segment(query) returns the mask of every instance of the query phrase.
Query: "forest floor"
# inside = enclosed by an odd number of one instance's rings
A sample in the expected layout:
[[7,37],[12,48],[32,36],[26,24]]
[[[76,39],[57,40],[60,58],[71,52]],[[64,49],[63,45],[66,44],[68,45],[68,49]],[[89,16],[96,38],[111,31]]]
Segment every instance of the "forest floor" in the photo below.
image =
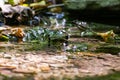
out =
[[[53,77],[54,79],[55,80],[61,80],[64,78],[74,79],[76,76],[81,77],[89,76],[93,76],[100,75],[98,76],[106,75],[110,73],[112,73],[116,71],[120,71],[120,56],[118,55],[114,55],[107,53],[108,54],[102,53],[84,52],[74,52],[76,53],[64,52],[60,51],[56,52],[51,51],[47,49],[46,51],[23,51],[25,50],[21,48],[21,44],[17,44],[6,43],[0,42],[0,47],[4,49],[4,51],[0,52],[0,74],[2,75],[0,80],[1,80],[7,77],[8,79],[5,80],[12,80],[14,77],[16,80],[21,80],[22,77],[23,79],[28,80],[31,78],[30,80],[52,80]],[[70,40],[72,40],[76,41],[77,40],[81,41],[81,40],[89,42],[89,41],[93,41],[92,40],[80,38],[79,39],[74,38]],[[26,77],[25,75],[29,76],[32,75],[32,77],[29,77],[25,79],[24,77]],[[3,77],[4,76],[6,77]],[[20,76],[20,79],[19,78]]]
[[[95,76],[101,76],[120,71],[120,56],[119,54],[115,55],[113,55],[109,53],[97,53],[88,51],[80,52],[72,52],[74,53],[68,52],[58,51],[54,51],[48,48],[45,49],[47,50],[31,51],[25,51],[24,48],[25,48],[24,46],[26,43],[15,44],[7,42],[0,42],[0,80],[80,80],[74,78],[78,77]],[[89,49],[91,50],[91,51],[96,49],[98,43],[102,43],[102,44],[104,43],[100,41],[92,38],[71,38],[70,41],[80,43],[78,42],[90,43],[95,46]],[[118,80],[120,79],[120,77],[119,76],[119,79],[115,79]]]

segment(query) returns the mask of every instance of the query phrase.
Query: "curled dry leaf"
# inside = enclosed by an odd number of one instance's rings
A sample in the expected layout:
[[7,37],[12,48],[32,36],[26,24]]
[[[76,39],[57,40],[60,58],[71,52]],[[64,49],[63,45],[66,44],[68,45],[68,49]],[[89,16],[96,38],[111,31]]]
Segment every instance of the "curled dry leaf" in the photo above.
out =
[[16,28],[11,30],[11,35],[16,37],[17,38],[17,42],[22,42],[24,37],[25,37],[25,34],[22,28]]

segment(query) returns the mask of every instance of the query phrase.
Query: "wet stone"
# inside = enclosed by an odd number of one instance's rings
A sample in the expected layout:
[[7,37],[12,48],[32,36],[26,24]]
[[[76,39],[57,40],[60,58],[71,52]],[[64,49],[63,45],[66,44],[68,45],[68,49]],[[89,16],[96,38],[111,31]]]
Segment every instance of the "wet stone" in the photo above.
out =
[[40,63],[40,68],[42,72],[50,72],[51,69],[48,64],[44,63],[42,63],[41,65]]

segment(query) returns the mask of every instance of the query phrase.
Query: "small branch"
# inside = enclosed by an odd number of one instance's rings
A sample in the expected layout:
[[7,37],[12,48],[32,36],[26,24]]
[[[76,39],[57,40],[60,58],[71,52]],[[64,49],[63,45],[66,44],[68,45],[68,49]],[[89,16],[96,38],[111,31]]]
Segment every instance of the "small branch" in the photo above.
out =
[[64,4],[53,4],[55,5],[51,5],[46,8],[50,8],[57,7],[64,6]]

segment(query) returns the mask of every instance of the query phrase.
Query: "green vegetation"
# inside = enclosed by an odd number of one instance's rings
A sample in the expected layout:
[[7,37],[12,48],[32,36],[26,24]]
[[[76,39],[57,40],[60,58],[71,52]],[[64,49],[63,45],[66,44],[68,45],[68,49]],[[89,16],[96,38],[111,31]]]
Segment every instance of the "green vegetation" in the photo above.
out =
[[[120,72],[115,72],[117,73],[108,74],[110,75],[101,76],[89,77],[79,78],[81,77],[76,77],[76,79],[74,80],[120,80],[120,74],[119,76]],[[66,78],[65,80],[67,80]],[[69,79],[68,78],[68,80],[69,80]]]
[[[24,45],[24,50],[27,51],[34,51],[43,50],[47,48],[48,48],[48,42],[47,41],[43,42],[37,41],[39,40],[35,40],[29,43]],[[31,45],[31,46],[30,47],[30,45]]]
[[[86,77],[79,77],[77,76],[73,79],[67,77],[63,77],[62,80],[120,80],[120,75],[119,77],[120,72],[116,72],[108,75],[101,76],[97,76],[89,77],[90,76]],[[4,76],[2,75],[3,80],[33,80],[33,76],[32,75],[30,76],[31,75],[24,77],[10,77]],[[57,80],[58,78],[52,76],[48,79],[46,80]],[[0,75],[0,77],[1,77],[1,76]]]
[[[6,46],[0,46],[0,52],[4,52],[8,50],[9,51],[14,49],[17,51],[38,51],[42,50],[47,51],[54,51],[53,53],[58,50],[62,51],[63,47],[65,52],[66,50],[68,53],[72,53],[74,56],[74,52],[93,52],[91,51],[98,53],[96,52],[101,52],[115,54],[115,55],[119,53],[120,51],[120,46],[116,45],[114,40],[116,39],[119,42],[120,39],[119,34],[117,38],[113,37],[112,38],[111,40],[111,34],[110,36],[110,42],[107,42],[103,39],[105,38],[106,40],[106,37],[95,34],[95,33],[100,32],[99,34],[103,32],[104,35],[106,31],[114,30],[113,31],[116,35],[118,31],[119,33],[120,31],[120,27],[107,25],[94,23],[78,22],[77,26],[72,23],[71,22],[70,24],[68,20],[70,20],[67,16],[68,19],[66,23],[66,20],[65,20],[63,25],[61,21],[60,22],[60,23],[56,21],[48,19],[48,22],[50,22],[49,28],[46,24],[47,20],[43,21],[45,20],[40,19],[44,22],[42,23],[40,22],[38,18],[35,25],[34,23],[33,25],[34,21],[30,20],[32,25],[31,27],[24,30],[25,32],[24,43],[22,44],[16,44],[15,42],[17,38],[17,37],[6,36],[1,34],[0,39],[0,41],[7,41],[9,42],[11,37],[11,44],[12,44],[14,45]],[[65,4],[67,8],[72,9],[87,9],[85,8],[92,9],[97,9],[111,6],[118,5],[120,4],[120,1],[118,0],[108,0],[104,1],[100,0],[93,1],[85,0],[66,0],[66,2]],[[77,76],[73,79],[76,80],[120,80],[120,72],[117,72],[103,76],[96,76],[98,75],[91,77],[89,76],[85,77],[81,77]],[[32,75],[28,76],[26,75],[23,77],[10,77],[2,75],[0,75],[0,80],[2,77],[2,80],[34,80],[34,76]],[[43,0],[41,4],[41,0],[40,1],[40,3],[27,4],[27,6],[35,8],[35,10],[39,8],[41,10],[40,6],[43,5],[44,7],[47,6],[46,2],[47,1]],[[24,6],[25,6],[25,4],[23,5],[23,0],[22,0],[22,2],[15,3],[14,1],[16,0],[8,0],[9,4],[16,5],[14,4],[18,4],[18,3]],[[74,80],[69,76],[64,76],[62,80]],[[80,38],[81,39],[74,39],[70,41],[69,41],[68,37],[75,38],[76,38],[76,36]],[[56,80],[58,79],[52,76],[47,80]],[[78,5],[77,6],[75,1],[77,1]],[[97,38],[96,35],[100,37],[101,38]],[[39,18],[40,15],[35,17]],[[65,42],[70,44],[64,44]],[[40,26],[40,23],[42,24],[42,26]],[[82,23],[86,23],[84,24],[82,26]],[[13,39],[13,43],[12,42],[12,37]],[[74,21],[72,20],[70,21],[70,22]],[[43,19],[45,19],[44,16]],[[53,21],[53,25],[52,23]]]
[[2,79],[3,80],[34,80],[32,75],[27,75],[20,77],[22,76],[16,76],[18,75],[14,76],[11,76],[11,77],[3,75],[0,74],[0,80]]
[[[120,1],[118,0],[104,0],[106,1],[100,0],[78,0],[80,1],[76,0],[66,0],[65,3],[67,8],[70,9],[87,9],[85,8],[92,9],[97,9],[105,7],[109,7],[113,6],[118,5],[120,4]],[[76,4],[77,2],[77,6]]]
[[[61,80],[120,80],[120,75],[119,77],[120,72],[115,72],[117,73],[113,73],[108,75],[103,76],[99,76],[87,77],[79,77],[77,76],[73,79],[66,77],[65,77]],[[52,77],[49,79],[47,80],[58,80],[56,78]]]

